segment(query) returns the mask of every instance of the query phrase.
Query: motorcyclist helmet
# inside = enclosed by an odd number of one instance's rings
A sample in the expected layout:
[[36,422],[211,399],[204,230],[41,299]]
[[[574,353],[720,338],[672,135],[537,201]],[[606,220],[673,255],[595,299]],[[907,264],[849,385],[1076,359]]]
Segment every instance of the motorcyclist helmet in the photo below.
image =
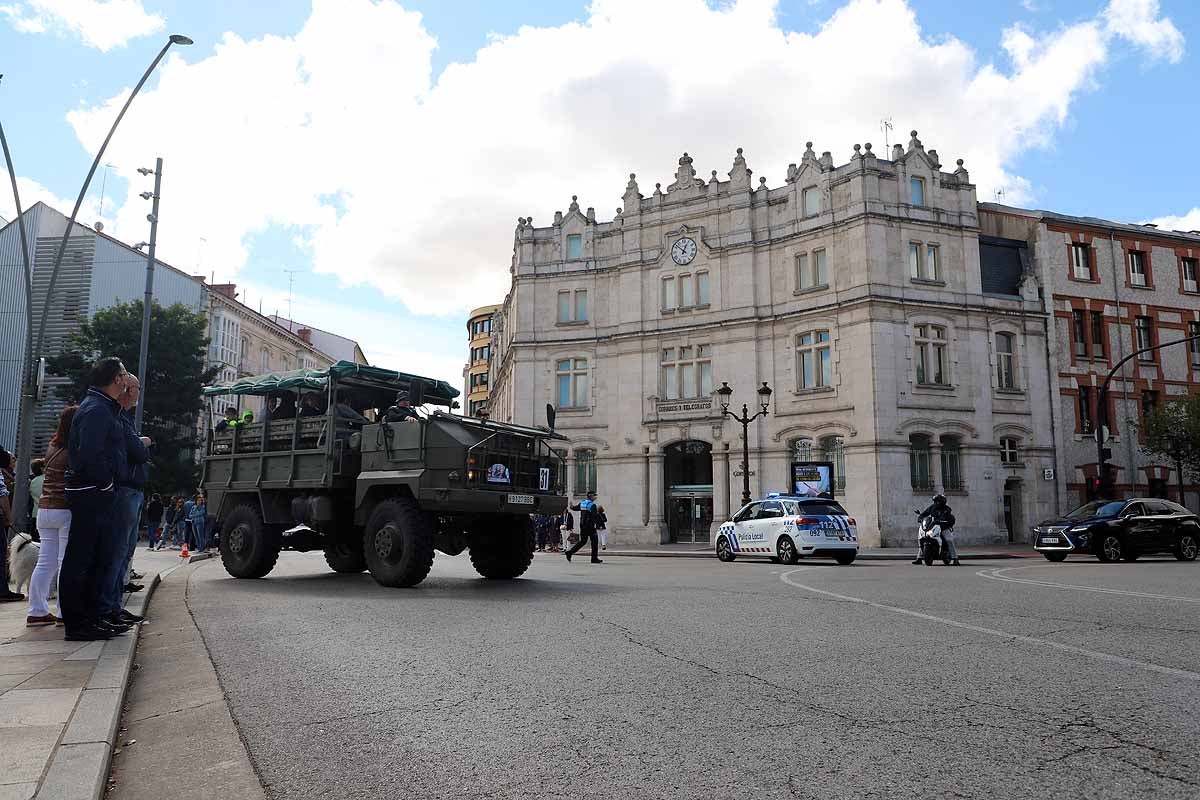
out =
[[945,496],[942,494],[937,494],[933,499],[933,504],[940,506],[946,505],[947,501]]

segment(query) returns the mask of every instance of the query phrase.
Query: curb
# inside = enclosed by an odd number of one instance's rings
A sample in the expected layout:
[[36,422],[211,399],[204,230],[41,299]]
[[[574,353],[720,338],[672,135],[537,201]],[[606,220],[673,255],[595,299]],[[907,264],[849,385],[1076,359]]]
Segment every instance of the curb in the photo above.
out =
[[[104,642],[91,677],[78,702],[62,739],[55,750],[54,757],[35,798],[91,798],[98,800],[104,797],[112,753],[118,740],[119,725],[140,631],[140,625],[130,630],[130,635],[117,637]],[[126,608],[133,613],[143,615],[155,590],[161,581],[161,575],[156,573],[143,593],[135,594],[126,602]]]
[[[715,559],[715,552],[709,551],[602,551],[601,557],[635,557]],[[855,560],[860,561],[912,561],[913,553],[860,553]],[[1009,552],[1000,552],[992,553],[982,552],[961,555],[962,559],[971,561],[1005,559],[1020,559],[1032,557]]]
[[193,563],[213,558],[217,555],[213,552],[204,552],[190,555],[187,563]]

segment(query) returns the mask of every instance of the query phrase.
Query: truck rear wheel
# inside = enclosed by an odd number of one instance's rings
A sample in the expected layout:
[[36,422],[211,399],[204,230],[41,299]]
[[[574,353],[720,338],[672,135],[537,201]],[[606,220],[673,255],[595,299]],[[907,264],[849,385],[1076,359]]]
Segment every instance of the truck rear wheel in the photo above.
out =
[[531,519],[525,515],[482,517],[472,526],[470,540],[470,556],[473,566],[481,576],[491,579],[510,579],[518,577],[526,571],[532,562],[535,545],[534,531]]
[[324,548],[325,558],[329,567],[334,571],[340,573],[360,573],[368,568],[363,543],[363,533],[362,529],[352,527],[347,530],[340,531],[328,537]]
[[259,578],[268,574],[276,564],[281,546],[280,532],[276,528],[265,526],[258,504],[245,503],[235,507],[224,520],[221,530],[219,549],[224,567],[231,576],[238,578]]
[[367,568],[378,584],[389,587],[410,587],[420,583],[430,571],[434,556],[434,517],[420,508],[411,498],[392,498],[379,503],[370,515],[363,540],[363,551]]

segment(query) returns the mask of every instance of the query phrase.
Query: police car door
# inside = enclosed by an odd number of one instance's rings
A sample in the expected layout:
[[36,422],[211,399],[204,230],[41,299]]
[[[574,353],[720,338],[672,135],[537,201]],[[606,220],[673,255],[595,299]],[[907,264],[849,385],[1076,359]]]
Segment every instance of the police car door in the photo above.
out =
[[780,534],[784,532],[784,521],[785,511],[781,502],[776,500],[764,501],[756,522],[758,538],[754,545],[764,548],[764,552],[769,555],[774,555],[777,551],[776,543]]
[[759,522],[757,518],[762,506],[762,502],[752,502],[743,509],[734,519],[734,533],[735,541],[733,545],[734,551],[738,553],[754,552],[753,547],[757,547],[758,543],[755,538]]

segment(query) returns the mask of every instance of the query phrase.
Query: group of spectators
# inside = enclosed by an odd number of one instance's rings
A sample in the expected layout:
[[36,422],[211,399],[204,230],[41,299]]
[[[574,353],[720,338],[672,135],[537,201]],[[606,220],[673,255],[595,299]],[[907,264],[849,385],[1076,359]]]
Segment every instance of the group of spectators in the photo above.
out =
[[202,552],[214,547],[213,534],[215,527],[209,524],[206,493],[203,489],[199,489],[190,500],[178,495],[164,498],[155,493],[147,505],[143,521],[149,550],[160,550],[167,548],[178,550],[185,544],[193,551]]
[[[27,626],[63,625],[67,641],[87,641],[112,638],[125,632],[143,618],[123,609],[124,592],[142,588],[133,582],[131,561],[139,536],[144,486],[148,477],[152,441],[134,430],[133,415],[140,393],[140,384],[117,357],[105,357],[94,364],[83,400],[62,410],[36,479],[36,527],[40,542],[38,560],[30,580]],[[59,615],[51,614],[47,603],[55,573],[58,577]],[[24,600],[20,594],[6,592],[0,600]]]

